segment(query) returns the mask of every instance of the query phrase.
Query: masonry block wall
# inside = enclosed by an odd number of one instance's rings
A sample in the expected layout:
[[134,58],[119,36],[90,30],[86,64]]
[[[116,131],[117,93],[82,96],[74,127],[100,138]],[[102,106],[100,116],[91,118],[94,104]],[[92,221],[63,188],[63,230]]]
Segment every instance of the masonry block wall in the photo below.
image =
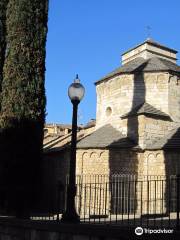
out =
[[169,78],[169,92],[168,96],[169,100],[169,104],[168,106],[170,115],[171,115],[173,120],[176,122],[180,122],[180,79],[179,77],[174,75],[170,75]]
[[122,123],[120,128],[119,129],[122,133],[126,135],[135,141],[142,149],[146,148],[147,144],[152,144],[153,142],[154,141],[159,139],[166,135],[168,131],[169,131],[177,127],[177,123],[170,120],[164,119],[160,119],[153,117],[142,115],[138,115],[140,116],[136,116],[128,117],[128,119],[124,119],[120,122]]
[[138,166],[139,162],[142,157],[142,153],[138,153],[134,151],[129,151],[129,149],[125,150],[125,149],[120,150],[116,149],[106,149],[102,150],[98,149],[83,149],[77,151],[77,165],[76,172],[78,175],[85,174],[83,175],[90,174],[88,175],[98,174],[102,175],[103,174],[109,174],[107,175],[119,173],[124,174],[138,174]]
[[[91,214],[100,214],[99,206],[103,206],[108,198],[108,203],[106,202],[107,211],[106,215],[110,210],[113,214],[114,209],[113,196],[113,189],[111,189],[109,184],[112,180],[110,174],[121,174],[121,179],[125,184],[127,176],[134,175],[137,176],[131,180],[131,200],[136,201],[135,209],[130,209],[139,213],[145,214],[149,213],[164,214],[167,210],[167,188],[166,183],[167,175],[174,175],[180,173],[180,153],[165,152],[162,150],[146,150],[142,152],[135,151],[111,149],[112,150],[87,149],[82,150],[78,150],[77,157],[78,162],[77,169],[77,173],[86,174],[86,176],[83,180],[83,184],[87,183],[86,189],[81,189],[81,201],[82,211],[91,211]],[[96,181],[96,193],[92,190],[90,195],[88,185],[91,181],[92,185]],[[93,205],[94,201],[93,197],[95,193],[96,197],[101,200],[96,201],[96,207]],[[128,193],[124,191],[123,197],[128,198]],[[91,177],[95,174],[99,174],[99,178]],[[106,196],[101,193],[105,192],[105,187],[108,192]],[[101,214],[104,214],[105,209],[101,208]],[[132,184],[135,178],[137,181],[135,185]],[[175,194],[175,189],[172,188],[172,194]],[[102,179],[103,174],[107,175]],[[101,184],[99,188],[98,183],[102,183]],[[117,181],[113,177],[113,181]],[[106,181],[107,186],[104,185]],[[154,204],[156,201],[156,208]],[[86,199],[86,203],[85,203],[84,199]],[[84,214],[86,213],[82,212],[80,213]],[[86,206],[82,204],[86,204]]]
[[169,131],[176,127],[176,123],[170,121],[158,119],[155,118],[145,117],[145,130],[144,128],[145,134],[145,138],[146,142],[151,143],[152,143],[153,139],[157,139],[162,137],[166,135],[168,131]]
[[77,163],[76,172],[78,175],[85,174],[110,174],[109,167],[109,150],[103,149],[85,149],[83,150],[78,150],[77,153]]
[[120,150],[116,149],[106,150],[108,149],[80,149],[77,153],[77,162],[76,173],[79,175],[85,174],[83,175],[104,174],[135,174],[138,176],[153,176],[155,175],[160,176],[165,175],[163,176],[177,174],[178,168],[180,171],[180,161],[178,161],[180,158],[180,153],[176,152],[175,153],[169,152],[165,152],[162,150],[152,150],[136,151],[125,149]]
[[[103,81],[102,83],[98,84],[96,88],[97,96],[96,124],[96,128],[98,128],[109,123],[118,128],[119,128],[120,122],[120,116],[131,110],[132,105],[133,95],[133,82],[134,76],[132,75],[126,75],[128,74],[119,76],[107,81]],[[110,111],[107,110],[110,109]]]
[[[143,189],[142,201],[143,199],[143,205],[141,210],[140,202],[136,203],[136,209],[137,213],[142,210],[145,215],[147,212],[148,188],[147,182],[144,182],[141,186],[141,181],[146,181],[146,177],[153,180],[154,177],[157,176],[162,179],[156,184],[156,199],[159,195],[159,200],[156,200],[156,213],[160,213],[162,210],[161,206],[162,202],[162,195],[164,199],[163,214],[166,210],[166,188],[165,181],[162,190],[162,180],[166,179],[166,175],[175,175],[180,173],[180,153],[160,150],[145,150],[143,151],[123,149],[78,149],[77,154],[77,164],[76,173],[81,176],[86,175],[83,179],[83,183],[92,184],[96,183],[96,197],[99,196],[100,202],[96,201],[96,206],[93,205],[95,196],[93,191],[89,192],[90,190],[89,185],[86,185],[86,194],[84,188],[80,189],[78,184],[78,192],[76,200],[77,201],[77,205],[82,207],[77,209],[82,215],[85,214],[83,208],[87,211],[91,210],[91,214],[99,214],[99,206],[105,205],[105,200],[108,211],[113,211],[113,203],[110,197],[111,192],[108,191],[105,198],[105,192],[110,188],[108,184],[113,179],[109,178],[111,174],[132,175],[136,175],[136,179],[138,179],[136,186],[131,195],[132,200],[134,198],[140,201],[141,198],[140,193]],[[64,151],[64,153],[60,152],[53,157],[53,163],[52,160],[52,156],[47,155],[44,161],[44,185],[45,189],[43,197],[46,201],[41,201],[47,205],[42,207],[47,208],[49,202],[52,208],[57,209],[57,190],[56,188],[60,181],[65,187],[69,166],[69,152]],[[149,193],[151,196],[151,202],[149,206],[149,210],[153,214],[155,194],[155,182],[150,185]],[[102,182],[101,187],[97,188],[97,182]],[[105,214],[105,208],[101,208],[101,214]],[[86,206],[83,205],[86,197]],[[95,177],[95,175],[99,175],[99,177]],[[128,197],[125,194],[124,197]],[[61,206],[63,207],[63,202]],[[79,184],[78,179],[77,182]]]
[[169,74],[167,73],[163,73],[159,72],[161,73],[144,73],[144,77],[145,83],[146,88],[145,101],[158,109],[168,114],[169,113],[168,104],[168,86]]
[[[97,121],[96,128],[98,128],[109,123],[110,123],[115,127],[120,130],[125,130],[125,122],[120,119],[120,116],[127,113],[134,107],[141,103],[146,102],[150,104],[160,110],[168,114],[178,115],[180,112],[178,109],[180,98],[179,92],[179,87],[173,87],[174,82],[172,79],[169,84],[169,73],[159,72],[161,73],[153,73],[129,74],[124,74],[102,82],[98,83],[96,87],[97,97]],[[170,104],[174,104],[175,108],[170,107]]]

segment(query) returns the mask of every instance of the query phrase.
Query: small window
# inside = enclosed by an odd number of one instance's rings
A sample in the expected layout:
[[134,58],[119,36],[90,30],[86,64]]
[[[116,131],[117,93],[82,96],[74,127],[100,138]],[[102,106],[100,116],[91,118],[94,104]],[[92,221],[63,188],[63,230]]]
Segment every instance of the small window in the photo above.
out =
[[106,110],[106,116],[108,117],[112,114],[112,110],[111,107],[107,107]]

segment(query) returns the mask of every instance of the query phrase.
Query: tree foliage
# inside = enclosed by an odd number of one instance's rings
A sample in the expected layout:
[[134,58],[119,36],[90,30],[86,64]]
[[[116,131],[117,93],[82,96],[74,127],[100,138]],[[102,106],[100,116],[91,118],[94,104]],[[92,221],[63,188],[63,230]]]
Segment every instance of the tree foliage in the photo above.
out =
[[35,196],[35,188],[39,182],[40,166],[40,162],[42,155],[43,131],[45,116],[45,109],[46,101],[44,84],[45,74],[45,50],[47,30],[48,0],[9,0],[6,13],[6,55],[3,68],[3,74],[1,98],[1,110],[0,123],[2,131],[1,136],[1,151],[3,155],[5,177],[4,178],[8,189],[11,189],[7,195],[9,207],[22,214],[23,209],[28,209],[33,202],[32,196]]
[[4,78],[2,84],[2,97],[1,126],[6,127],[9,125],[9,119],[15,118],[18,119],[26,118],[30,119],[37,120],[43,125],[45,112],[45,95],[44,84],[45,62],[45,48],[47,25],[47,1],[43,0],[9,0],[7,11],[7,18],[6,22],[7,28],[7,35],[6,39],[7,43],[6,56],[4,67]]
[[3,68],[5,56],[6,42],[6,11],[7,4],[8,0],[1,0],[0,3],[0,107],[1,105],[1,87],[3,76]]

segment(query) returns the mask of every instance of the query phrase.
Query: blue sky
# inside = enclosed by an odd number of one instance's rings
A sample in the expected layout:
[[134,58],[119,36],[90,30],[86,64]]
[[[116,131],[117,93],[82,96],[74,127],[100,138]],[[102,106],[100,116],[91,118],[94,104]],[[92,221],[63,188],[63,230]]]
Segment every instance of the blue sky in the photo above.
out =
[[151,1],[137,0],[50,0],[47,45],[46,68],[46,87],[47,105],[46,109],[47,113],[46,122],[51,123],[71,123],[72,108],[71,103],[67,95],[67,91],[68,87],[72,82],[77,72],[86,90],[85,96],[79,106],[79,123],[87,123],[91,118],[95,118],[96,114],[96,96],[94,82],[121,65],[121,54],[128,49],[144,41],[148,37],[146,27],[151,25],[151,37],[156,41],[180,51],[180,35],[179,31],[180,25],[180,0],[151,0]]

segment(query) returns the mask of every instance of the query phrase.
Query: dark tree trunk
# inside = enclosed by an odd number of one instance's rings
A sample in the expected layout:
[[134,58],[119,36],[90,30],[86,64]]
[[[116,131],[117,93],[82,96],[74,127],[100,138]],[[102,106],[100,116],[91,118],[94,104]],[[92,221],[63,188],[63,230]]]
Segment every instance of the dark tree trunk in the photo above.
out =
[[1,151],[3,156],[4,170],[5,175],[4,179],[6,186],[6,200],[10,213],[14,211],[17,216],[22,217],[27,217],[34,208],[36,204],[38,188],[40,184],[40,170],[42,154],[43,140],[43,130],[45,118],[45,108],[46,102],[44,85],[45,73],[45,49],[47,30],[48,0],[9,0],[7,8],[7,20],[6,18],[7,33],[6,40],[7,44],[6,55],[3,72],[1,111],[0,124],[2,129],[1,134]]

